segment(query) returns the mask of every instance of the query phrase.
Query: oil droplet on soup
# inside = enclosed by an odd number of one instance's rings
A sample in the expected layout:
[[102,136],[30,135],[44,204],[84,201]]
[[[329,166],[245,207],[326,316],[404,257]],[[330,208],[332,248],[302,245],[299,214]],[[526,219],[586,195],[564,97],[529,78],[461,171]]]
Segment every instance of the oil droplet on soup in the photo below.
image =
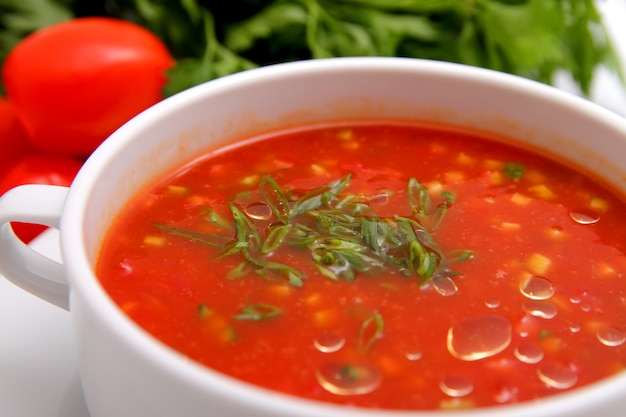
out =
[[455,357],[467,361],[474,361],[493,356],[501,352],[509,346],[512,338],[512,326],[508,320],[498,315],[485,315],[462,320],[456,323],[448,330],[447,343],[448,351]]
[[514,353],[517,358],[522,362],[526,363],[533,364],[540,362],[543,358],[544,354],[539,345],[533,343],[525,342],[521,342],[515,349]]
[[331,393],[344,396],[368,394],[376,389],[381,384],[382,376],[377,368],[367,364],[333,363],[329,363],[321,366],[316,372],[316,376],[318,381],[322,387]]
[[540,380],[548,386],[552,388],[563,390],[573,387],[578,381],[578,373],[570,367],[561,363],[553,362],[549,362],[541,365],[537,370],[537,374]]
[[451,397],[463,397],[471,393],[474,389],[474,385],[471,379],[467,377],[460,375],[448,375],[441,380],[439,385],[441,390],[447,395]]
[[536,276],[531,276],[523,281],[520,285],[520,289],[522,293],[527,297],[534,300],[546,300],[550,298],[554,295],[555,290],[551,282],[547,279],[542,277]]
[[445,126],[381,120],[299,128],[267,134],[211,153],[163,177],[124,208],[106,236],[96,267],[101,284],[124,313],[165,345],[218,372],[285,394],[357,408],[401,410],[467,409],[533,401],[600,380],[626,367],[626,222],[624,198],[576,170],[528,150],[507,146],[501,138]]
[[325,332],[319,336],[314,340],[314,346],[318,351],[327,353],[331,352],[335,352],[342,348],[345,343],[345,339],[340,335],[336,333],[329,332]]
[[597,335],[599,341],[603,344],[610,347],[617,347],[623,345],[626,341],[626,333],[620,330],[613,327],[608,326],[604,326],[598,330]]

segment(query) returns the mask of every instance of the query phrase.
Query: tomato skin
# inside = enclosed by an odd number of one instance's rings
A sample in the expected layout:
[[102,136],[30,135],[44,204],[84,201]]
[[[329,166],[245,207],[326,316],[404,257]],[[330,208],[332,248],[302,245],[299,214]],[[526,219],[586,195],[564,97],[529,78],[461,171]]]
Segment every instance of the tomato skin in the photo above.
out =
[[27,139],[26,133],[17,118],[13,104],[5,98],[0,97],[0,177],[11,163],[21,156],[31,151],[30,145]]
[[[0,195],[4,194],[8,190],[17,186],[27,184],[43,184],[69,186],[78,172],[82,165],[82,161],[71,157],[54,155],[39,154],[35,153],[26,155],[18,159],[8,166],[4,174],[0,178]],[[47,228],[41,225],[13,222],[12,226],[17,236],[26,243],[30,242],[34,238]]]
[[138,113],[162,99],[162,90],[167,81],[165,71],[173,66],[174,61],[166,47],[153,33],[131,22],[111,18],[88,17],[74,19],[39,30],[22,40],[7,56],[2,69],[2,78],[9,98],[13,103],[34,147],[40,151],[79,156],[87,156],[116,129]]

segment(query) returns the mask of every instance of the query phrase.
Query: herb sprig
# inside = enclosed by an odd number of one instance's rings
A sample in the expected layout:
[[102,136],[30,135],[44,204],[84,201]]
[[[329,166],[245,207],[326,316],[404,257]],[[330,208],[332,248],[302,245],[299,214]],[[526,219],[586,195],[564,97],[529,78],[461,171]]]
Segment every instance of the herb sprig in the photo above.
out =
[[417,277],[421,286],[438,276],[453,276],[458,274],[449,267],[450,263],[463,261],[472,257],[474,252],[466,250],[451,251],[448,255],[439,247],[432,233],[439,227],[447,210],[453,205],[455,198],[451,192],[442,192],[442,202],[436,205],[432,202],[428,190],[414,178],[409,179],[407,185],[408,204],[413,216],[378,217],[370,202],[382,194],[371,195],[342,193],[352,180],[350,174],[296,196],[292,191],[283,189],[272,176],[265,175],[260,182],[258,193],[263,204],[267,205],[273,216],[264,222],[270,225],[268,232],[261,232],[254,219],[246,215],[240,207],[232,202],[228,205],[232,219],[232,225],[222,219],[216,222],[216,214],[206,219],[221,228],[225,234],[212,234],[165,224],[154,224],[157,228],[166,233],[218,248],[222,257],[238,254],[244,259],[229,274],[229,279],[236,279],[252,272],[267,278],[277,275],[285,277],[291,285],[300,287],[306,277],[304,272],[289,265],[271,260],[274,252],[287,245],[308,251],[313,262],[321,274],[333,280],[343,279],[354,280],[358,274],[394,268],[400,275]]
[[550,83],[559,71],[571,74],[583,93],[589,94],[595,69],[602,63],[622,76],[618,60],[594,0],[424,0],[402,1],[372,0],[185,0],[1,0],[0,5],[0,61],[19,40],[36,29],[74,17],[94,15],[105,15],[134,21],[146,27],[162,39],[177,59],[177,65],[171,72],[166,94],[172,94],[202,82],[258,66],[304,59],[349,56],[400,56],[455,62],[503,71]]

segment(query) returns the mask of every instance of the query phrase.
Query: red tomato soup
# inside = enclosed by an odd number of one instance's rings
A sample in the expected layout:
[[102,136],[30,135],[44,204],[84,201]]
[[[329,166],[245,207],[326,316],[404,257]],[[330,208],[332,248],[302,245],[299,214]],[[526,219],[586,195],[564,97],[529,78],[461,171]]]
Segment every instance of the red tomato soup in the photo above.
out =
[[433,126],[380,121],[284,131],[219,150],[181,168],[142,193],[125,209],[106,236],[96,272],[109,295],[132,320],[167,345],[198,362],[230,376],[280,392],[332,403],[391,409],[444,409],[480,407],[526,401],[566,391],[622,371],[626,362],[626,284],[626,203],[587,176],[547,158],[474,133]]

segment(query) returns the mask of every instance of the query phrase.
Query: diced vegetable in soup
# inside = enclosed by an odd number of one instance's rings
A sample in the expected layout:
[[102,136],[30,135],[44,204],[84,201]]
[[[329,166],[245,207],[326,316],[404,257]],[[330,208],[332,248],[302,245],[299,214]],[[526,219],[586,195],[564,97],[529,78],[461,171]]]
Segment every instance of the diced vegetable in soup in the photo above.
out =
[[584,175],[553,160],[479,134],[443,127],[384,121],[287,130],[213,152],[164,178],[140,195],[123,211],[107,235],[96,271],[110,296],[132,320],[170,347],[200,363],[228,375],[276,391],[322,401],[361,407],[396,409],[439,409],[470,408],[528,401],[588,384],[623,370],[626,363],[626,206],[622,199]]

